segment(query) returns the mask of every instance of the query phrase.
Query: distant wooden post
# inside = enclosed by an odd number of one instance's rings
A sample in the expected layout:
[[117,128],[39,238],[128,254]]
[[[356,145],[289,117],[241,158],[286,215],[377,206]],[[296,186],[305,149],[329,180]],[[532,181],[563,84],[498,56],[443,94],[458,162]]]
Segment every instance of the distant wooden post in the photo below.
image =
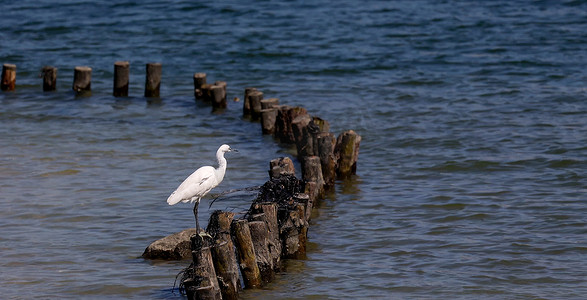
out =
[[322,132],[318,134],[316,141],[317,143],[317,151],[320,158],[321,165],[323,177],[326,189],[329,189],[333,187],[335,182],[336,176],[336,159],[334,154],[334,150],[336,143],[336,139],[333,133],[326,132]]
[[55,91],[56,89],[57,72],[57,68],[52,66],[44,66],[41,71],[41,76],[43,79],[43,91]]
[[160,88],[162,72],[162,63],[147,63],[146,66],[146,79],[145,90],[144,97],[160,97]]
[[12,64],[3,64],[1,83],[1,90],[6,91],[12,91],[15,89],[16,73],[16,65]]
[[263,98],[263,93],[259,91],[253,91],[248,95],[250,103],[251,109],[251,115],[254,121],[260,118],[262,106],[261,105],[261,101]]
[[277,98],[268,98],[270,99],[265,99],[261,100],[261,108],[263,109],[267,109],[272,108],[278,105],[279,105],[279,99]]
[[322,197],[324,192],[324,183],[321,166],[321,162],[319,156],[307,156],[303,158],[302,169],[302,179],[307,181],[316,183],[316,192],[318,197]]
[[307,110],[302,107],[293,107],[285,105],[277,106],[278,110],[279,108],[275,126],[275,136],[283,143],[291,144],[295,143],[294,135],[292,129],[292,120],[300,115],[307,114]]
[[194,95],[196,99],[202,99],[203,94],[202,87],[202,86],[206,84],[206,73],[195,73],[193,77],[194,83]]
[[225,88],[223,86],[219,85],[212,85],[211,88],[211,94],[212,104],[213,108],[218,109],[222,109],[227,107],[226,98]]
[[337,175],[342,178],[350,176],[352,174],[356,174],[356,166],[358,158],[359,152],[359,148],[361,140],[361,136],[352,130],[347,130],[339,135],[336,142],[335,151],[335,156],[337,159]]
[[227,91],[227,82],[225,81],[216,81],[214,84],[214,85],[219,86],[221,86],[223,90],[222,89],[223,93],[221,94],[222,98],[222,102],[223,102],[225,106],[223,107],[226,107],[226,102],[227,94],[226,89]]
[[85,66],[78,66],[74,68],[74,80],[72,89],[76,92],[77,95],[80,95],[91,92],[91,78],[92,68]]
[[129,67],[129,61],[118,61],[114,63],[114,69],[113,92],[113,97],[128,97],[129,80],[129,76],[130,72]]
[[251,104],[249,96],[252,92],[257,91],[257,88],[251,87],[247,87],[246,89],[245,87],[245,92],[243,100],[243,116],[250,116],[251,112]]
[[269,174],[271,179],[272,179],[284,174],[295,175],[295,168],[292,160],[288,157],[282,157],[271,160],[270,163]]
[[261,117],[262,133],[265,134],[274,134],[275,130],[275,124],[278,112],[279,111],[275,108],[269,108],[265,109],[261,109]]
[[258,288],[262,286],[262,281],[260,271],[256,261],[254,248],[248,221],[243,219],[238,219],[232,221],[231,228],[231,232],[234,239],[239,259],[239,266],[243,277],[245,288]]
[[314,148],[315,141],[315,136],[318,130],[317,126],[315,126],[313,122],[313,118],[308,114],[302,114],[293,119],[291,123],[292,130],[296,146],[299,161],[303,161],[303,157],[316,155]]

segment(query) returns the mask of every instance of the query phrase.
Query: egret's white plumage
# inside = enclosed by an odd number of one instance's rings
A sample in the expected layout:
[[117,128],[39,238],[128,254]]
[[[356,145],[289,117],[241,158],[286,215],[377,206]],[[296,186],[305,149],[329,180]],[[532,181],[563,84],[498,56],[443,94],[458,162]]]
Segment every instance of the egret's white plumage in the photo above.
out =
[[225,175],[227,162],[223,155],[227,152],[234,151],[229,145],[224,144],[217,149],[216,157],[218,161],[218,167],[204,166],[198,169],[185,179],[173,193],[168,197],[167,202],[170,206],[181,202],[185,203],[189,202],[194,203],[194,213],[196,220],[197,231],[199,234],[199,225],[197,215],[197,210],[200,199],[208,193],[208,192],[221,183]]

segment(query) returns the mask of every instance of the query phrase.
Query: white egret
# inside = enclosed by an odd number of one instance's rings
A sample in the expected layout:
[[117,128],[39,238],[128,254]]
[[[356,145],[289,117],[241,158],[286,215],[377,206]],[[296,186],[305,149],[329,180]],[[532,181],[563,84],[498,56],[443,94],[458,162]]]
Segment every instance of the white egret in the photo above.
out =
[[197,234],[200,234],[200,228],[197,215],[200,199],[208,193],[212,189],[221,183],[225,174],[227,163],[224,154],[231,151],[238,152],[237,150],[231,149],[229,145],[224,144],[216,151],[216,156],[218,163],[218,167],[206,166],[201,167],[194,172],[182,182],[176,190],[168,197],[167,202],[170,206],[181,202],[186,203],[188,202],[193,203],[195,202],[193,210],[196,222],[196,230]]

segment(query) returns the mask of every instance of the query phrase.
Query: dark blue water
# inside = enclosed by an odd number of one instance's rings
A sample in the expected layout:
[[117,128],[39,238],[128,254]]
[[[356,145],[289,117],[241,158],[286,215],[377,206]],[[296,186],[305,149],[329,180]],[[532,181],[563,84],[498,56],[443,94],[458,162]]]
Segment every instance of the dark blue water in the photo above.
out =
[[[434,299],[582,299],[587,292],[587,49],[587,1],[295,1],[202,2],[184,1],[18,1],[3,3],[0,21],[0,62],[17,64],[17,91],[0,93],[0,294],[7,299],[35,298],[182,298],[171,290],[175,276],[187,262],[152,262],[139,258],[147,244],[163,236],[194,225],[190,206],[168,206],[165,201],[170,192],[197,167],[213,162],[215,149],[225,142],[241,151],[228,157],[227,176],[215,192],[265,183],[269,159],[293,154],[293,150],[260,133],[260,125],[241,118],[242,102],[230,102],[224,113],[212,113],[210,107],[193,101],[192,73],[206,72],[210,81],[227,80],[229,99],[243,96],[245,86],[254,86],[285,104],[304,106],[313,114],[329,121],[335,134],[351,128],[362,136],[357,176],[337,184],[336,189],[315,211],[309,234],[308,260],[288,261],[288,270],[266,289],[243,292],[243,299],[324,299],[355,298]],[[164,64],[160,103],[149,104],[143,96],[145,64],[150,61]],[[127,59],[131,65],[130,98],[112,98],[113,62]],[[92,97],[77,98],[70,92],[75,65],[92,66]],[[58,67],[58,92],[43,94],[38,72],[45,64]],[[214,205],[219,209],[244,210],[255,194],[233,196]],[[207,219],[209,212],[201,208],[201,219]]]

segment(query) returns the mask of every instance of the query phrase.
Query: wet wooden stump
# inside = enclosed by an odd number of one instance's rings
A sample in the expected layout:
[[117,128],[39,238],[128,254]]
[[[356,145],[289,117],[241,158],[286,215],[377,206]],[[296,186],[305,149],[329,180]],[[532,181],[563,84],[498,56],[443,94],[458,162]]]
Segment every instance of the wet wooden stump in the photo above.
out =
[[356,173],[356,166],[358,158],[359,152],[359,148],[361,140],[361,136],[352,130],[347,130],[339,135],[337,139],[335,148],[334,152],[337,160],[337,168],[336,173],[339,178],[344,178]]
[[277,215],[278,207],[277,203],[269,202],[264,203],[253,203],[249,211],[249,221],[262,221],[266,223],[268,232],[268,248],[269,254],[272,260],[272,266],[275,271],[279,271],[281,268],[281,254],[282,250],[281,243],[279,236],[279,229]]
[[321,166],[325,189],[330,189],[334,187],[336,176],[336,158],[334,152],[336,141],[334,134],[327,132],[322,132],[318,134],[316,139],[317,145],[317,152],[320,159]]
[[249,96],[251,93],[257,91],[257,88],[252,87],[248,87],[244,89],[246,90],[245,91],[243,99],[243,116],[250,116],[251,114],[251,102]]
[[278,177],[278,176],[287,174],[291,175],[295,175],[295,168],[292,160],[288,157],[279,157],[281,158],[274,159],[270,161],[270,166],[269,173],[270,179],[272,179]]
[[206,73],[196,73],[193,75],[194,85],[194,95],[196,99],[202,99],[203,95],[202,88],[202,86],[206,84]]
[[162,73],[162,63],[147,63],[146,66],[146,79],[144,95],[146,97],[151,97],[156,98],[160,97],[160,88]]
[[211,247],[214,243],[211,237],[207,236],[202,236],[197,234],[191,237],[192,244],[193,266],[194,270],[193,287],[195,287],[195,292],[194,299],[222,299],[219,285],[215,271],[211,251]]
[[298,160],[303,163],[303,159],[304,157],[317,155],[315,149],[316,139],[316,135],[319,129],[313,122],[313,118],[308,114],[298,115],[294,120],[293,118],[291,125],[298,156]]
[[113,97],[128,97],[129,80],[130,68],[129,70],[130,65],[128,61],[118,61],[114,63],[114,69],[113,92]]
[[261,109],[267,109],[272,108],[278,105],[279,105],[279,99],[277,98],[268,98],[270,99],[265,99],[261,100]]
[[278,110],[275,108],[268,108],[266,109],[262,109],[260,113],[261,113],[261,117],[262,133],[265,134],[274,134],[275,130],[275,123],[277,116]]
[[0,83],[1,90],[6,91],[12,91],[15,89],[16,75],[16,65],[12,64],[3,64],[2,72],[1,85]]
[[92,68],[85,66],[78,66],[74,68],[74,80],[72,88],[77,95],[89,94],[91,91],[91,80]]
[[251,116],[253,120],[257,120],[260,118],[261,114],[262,107],[261,105],[261,101],[263,98],[263,93],[259,91],[254,91],[250,93],[249,93],[248,97],[250,102],[250,106]]
[[238,299],[238,292],[242,289],[240,283],[237,259],[230,233],[231,224],[235,214],[231,212],[214,211],[210,217],[207,230],[212,237],[214,244],[211,252],[215,269],[223,299]]
[[324,194],[324,180],[322,174],[321,164],[320,157],[316,156],[308,156],[304,158],[302,165],[302,179],[309,182],[315,182],[316,184],[315,191],[313,191],[317,197],[322,198]]
[[306,220],[304,205],[300,203],[296,203],[292,208],[282,207],[278,212],[280,223],[280,237],[282,244],[282,257],[293,259],[304,259],[306,256],[306,248],[308,224]]
[[223,109],[227,107],[226,96],[225,87],[224,87],[220,85],[212,85],[210,88],[211,95],[212,105],[214,109]]
[[292,128],[292,122],[297,116],[307,114],[307,110],[302,107],[294,107],[283,105],[277,107],[279,108],[277,118],[275,124],[275,137],[279,139],[282,143],[291,144],[295,143],[295,139]]
[[263,221],[249,221],[249,225],[251,237],[255,254],[255,258],[261,275],[261,278],[264,284],[268,283],[274,280],[275,274],[273,263],[273,258],[269,251],[269,245],[268,236],[269,234],[267,224]]
[[41,76],[43,79],[43,91],[47,92],[48,91],[55,91],[56,89],[57,73],[57,68],[52,66],[44,66],[41,71]]
[[262,281],[260,272],[257,263],[252,239],[248,221],[243,219],[236,219],[232,221],[231,228],[231,232],[234,239],[237,251],[240,271],[243,277],[245,288],[258,288],[262,286]]
[[309,195],[305,193],[298,193],[294,195],[293,200],[294,202],[302,204],[304,208],[304,213],[305,219],[308,223],[310,221],[311,213],[314,206],[314,202],[313,199],[311,199]]

